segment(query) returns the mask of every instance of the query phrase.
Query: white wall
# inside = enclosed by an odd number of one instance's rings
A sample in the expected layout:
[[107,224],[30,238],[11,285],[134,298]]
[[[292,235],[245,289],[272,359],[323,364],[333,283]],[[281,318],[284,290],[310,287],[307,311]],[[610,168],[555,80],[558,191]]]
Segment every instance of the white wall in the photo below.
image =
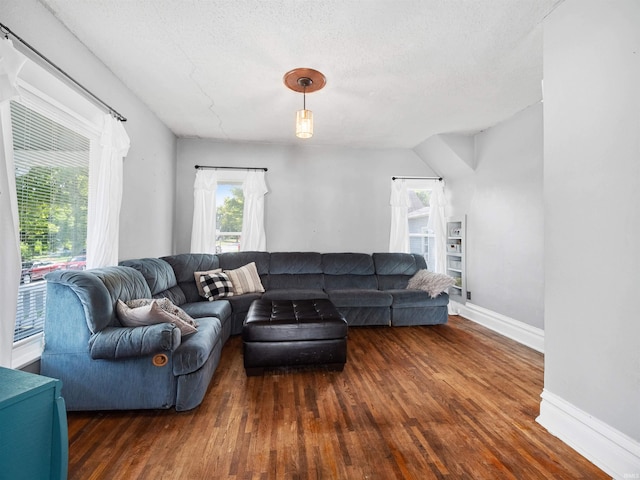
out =
[[542,105],[537,104],[521,112],[510,119],[475,136],[475,189],[468,208],[468,251],[467,266],[469,274],[466,287],[472,292],[472,303],[538,328],[544,328],[544,269],[543,174]]
[[390,185],[392,176],[431,176],[435,174],[412,151],[403,149],[368,149],[309,146],[291,146],[267,144],[220,142],[205,140],[179,139],[178,148],[176,241],[175,251],[189,252],[193,209],[193,184],[195,177],[195,165],[258,167],[268,167],[266,179],[269,192],[265,198],[265,214],[267,251],[308,251],[331,252],[348,251],[369,253],[388,250],[390,219]]
[[[636,301],[640,279],[640,80],[640,3],[636,0],[566,0],[546,19],[544,35],[544,137],[545,263],[545,390],[636,441],[636,456],[640,450],[640,363],[640,329]],[[627,473],[640,474],[640,470]]]
[[448,215],[467,215],[467,287],[473,304],[537,328],[544,327],[544,253],[542,184],[543,166],[542,105],[537,103],[507,120],[473,137],[451,135],[432,137],[415,148],[418,154],[444,176],[449,204]]
[[[124,164],[124,186],[120,228],[119,258],[123,259],[145,256],[159,256],[171,253],[174,215],[176,138],[168,128],[117,78],[46,9],[37,0],[0,0],[1,21],[22,38],[126,117],[125,128],[131,140],[131,147]],[[20,48],[19,43],[15,41],[15,47]]]

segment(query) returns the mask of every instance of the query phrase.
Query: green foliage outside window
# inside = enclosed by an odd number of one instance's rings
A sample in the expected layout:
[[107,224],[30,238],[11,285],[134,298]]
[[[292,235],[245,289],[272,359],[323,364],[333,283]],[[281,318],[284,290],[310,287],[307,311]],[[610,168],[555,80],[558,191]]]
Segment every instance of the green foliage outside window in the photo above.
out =
[[20,103],[11,101],[11,114],[16,187],[20,233],[20,247],[23,262],[50,257],[70,256],[83,254],[86,250],[88,193],[88,179],[90,142],[87,137]]
[[85,251],[87,227],[88,170],[84,167],[33,167],[25,174],[16,176],[16,186],[20,224],[20,247],[23,260],[30,260],[36,257],[54,253],[77,254]]
[[[241,186],[232,188],[230,196],[225,197],[223,204],[217,208],[217,214],[216,223],[217,229],[221,232],[242,232],[242,225],[244,202],[244,198]],[[227,240],[232,240],[229,236]],[[235,241],[240,240],[236,238]]]

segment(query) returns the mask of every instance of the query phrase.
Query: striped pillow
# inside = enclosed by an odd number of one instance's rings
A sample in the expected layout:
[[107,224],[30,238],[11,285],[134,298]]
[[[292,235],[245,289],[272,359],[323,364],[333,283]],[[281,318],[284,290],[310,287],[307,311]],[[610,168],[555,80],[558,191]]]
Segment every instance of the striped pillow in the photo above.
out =
[[226,273],[233,284],[234,294],[239,295],[247,293],[261,293],[265,292],[258,273],[255,262],[252,262],[242,267],[234,270],[225,270],[224,273]]

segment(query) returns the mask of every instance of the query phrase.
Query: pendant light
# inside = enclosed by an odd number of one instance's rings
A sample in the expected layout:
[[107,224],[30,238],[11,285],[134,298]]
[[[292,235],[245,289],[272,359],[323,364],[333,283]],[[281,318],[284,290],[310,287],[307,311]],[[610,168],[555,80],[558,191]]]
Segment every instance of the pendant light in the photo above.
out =
[[303,87],[303,109],[296,112],[296,137],[304,139],[313,137],[313,113],[309,110],[306,109],[306,88],[313,84],[312,80],[306,77],[303,77],[298,79],[297,83]]
[[305,68],[297,68],[286,73],[283,78],[283,81],[288,88],[294,91],[303,93],[303,109],[296,112],[296,137],[305,139],[313,137],[313,112],[306,109],[306,93],[310,93],[322,89],[326,83],[324,75],[316,70]]

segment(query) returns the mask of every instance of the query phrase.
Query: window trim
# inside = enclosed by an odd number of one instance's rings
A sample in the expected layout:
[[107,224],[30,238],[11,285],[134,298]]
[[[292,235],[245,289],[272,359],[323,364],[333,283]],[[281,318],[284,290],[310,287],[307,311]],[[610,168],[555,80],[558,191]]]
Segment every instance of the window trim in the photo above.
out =
[[[15,101],[25,106],[86,137],[90,140],[90,150],[89,173],[99,156],[98,147],[101,134],[101,127],[96,123],[91,121],[75,112],[58,101],[22,79],[18,79],[18,85],[20,92],[20,98]],[[44,333],[41,332],[13,343],[11,367],[18,369],[39,361],[44,349]],[[86,111],[94,115],[96,119],[103,113],[87,100],[83,99],[86,103]],[[70,95],[78,95],[69,89],[60,93],[60,98],[64,99]],[[70,102],[77,105],[77,100]]]
[[99,125],[90,121],[74,112],[53,98],[22,80],[18,79],[18,84],[20,91],[20,98],[14,101],[22,104],[31,109],[84,136],[88,137],[92,141],[99,140],[101,133],[101,129]]
[[39,360],[44,349],[44,333],[41,332],[13,343],[13,347],[11,368],[15,369],[20,369]]

